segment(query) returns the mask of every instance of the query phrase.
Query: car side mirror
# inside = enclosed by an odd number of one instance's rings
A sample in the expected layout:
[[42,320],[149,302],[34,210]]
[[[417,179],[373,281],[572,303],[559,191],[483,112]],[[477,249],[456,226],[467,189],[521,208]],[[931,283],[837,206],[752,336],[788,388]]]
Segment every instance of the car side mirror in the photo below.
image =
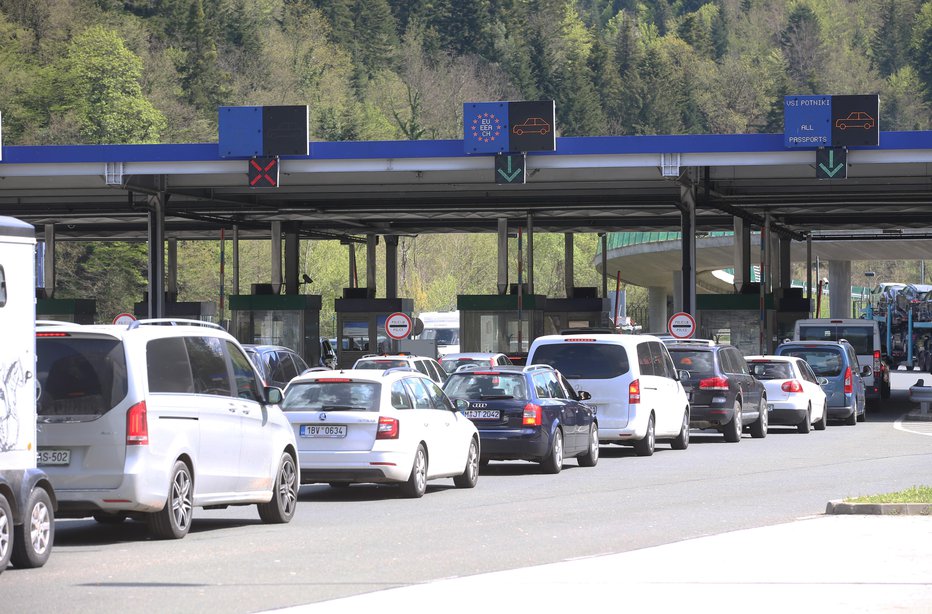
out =
[[455,399],[454,402],[455,409],[458,411],[464,411],[468,409],[470,404],[468,400],[459,398],[461,399]]
[[277,387],[270,386],[266,386],[264,389],[266,402],[268,404],[280,404],[283,399],[283,393],[281,389]]
[[690,372],[687,370],[679,370],[678,373],[678,379],[681,381],[688,380],[690,376]]
[[824,386],[828,384],[829,382],[828,378],[823,376],[818,376],[817,380],[820,386]]
[[586,391],[578,391],[578,393],[577,394],[580,400],[585,401],[589,400],[592,398],[590,393]]
[[863,377],[868,377],[872,375],[873,371],[871,367],[867,365],[865,365],[862,370],[861,375]]

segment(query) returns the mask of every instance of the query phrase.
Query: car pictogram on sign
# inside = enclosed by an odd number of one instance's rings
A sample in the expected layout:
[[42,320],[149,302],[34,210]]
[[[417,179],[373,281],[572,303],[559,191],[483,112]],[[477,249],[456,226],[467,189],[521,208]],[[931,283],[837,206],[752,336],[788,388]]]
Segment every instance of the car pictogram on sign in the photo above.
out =
[[848,128],[861,128],[867,130],[873,128],[876,122],[868,113],[862,112],[851,112],[847,117],[837,119],[834,126],[841,130],[845,130]]
[[549,123],[542,118],[538,117],[530,117],[523,122],[514,126],[512,130],[514,134],[520,135],[527,134],[538,134],[545,135],[549,133],[551,128]]

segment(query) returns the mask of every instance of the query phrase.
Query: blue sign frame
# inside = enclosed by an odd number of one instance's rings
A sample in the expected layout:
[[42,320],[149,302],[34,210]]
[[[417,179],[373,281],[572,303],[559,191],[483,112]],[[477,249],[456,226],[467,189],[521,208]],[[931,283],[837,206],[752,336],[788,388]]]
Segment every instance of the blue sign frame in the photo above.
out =
[[784,146],[788,148],[803,148],[830,147],[832,143],[832,96],[784,96]]
[[496,153],[509,151],[509,102],[485,102],[483,103],[464,103],[463,119],[464,123],[464,150],[466,154],[483,153]]

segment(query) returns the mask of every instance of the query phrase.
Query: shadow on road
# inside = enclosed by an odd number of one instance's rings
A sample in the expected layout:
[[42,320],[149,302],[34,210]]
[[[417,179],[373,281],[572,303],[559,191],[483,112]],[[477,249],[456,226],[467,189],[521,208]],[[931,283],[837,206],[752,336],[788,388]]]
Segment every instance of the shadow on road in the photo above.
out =
[[[129,542],[150,541],[160,541],[151,534],[145,522],[128,519],[121,523],[99,523],[91,519],[56,521],[55,546],[98,546]],[[262,524],[258,516],[254,520],[246,518],[198,518],[196,510],[189,533],[194,534],[244,526]]]

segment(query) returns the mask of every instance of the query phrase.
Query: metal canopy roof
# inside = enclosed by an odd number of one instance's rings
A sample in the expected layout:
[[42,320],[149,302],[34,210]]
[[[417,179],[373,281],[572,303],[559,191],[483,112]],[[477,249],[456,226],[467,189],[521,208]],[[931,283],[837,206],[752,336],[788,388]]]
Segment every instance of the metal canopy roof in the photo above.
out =
[[847,179],[816,180],[814,150],[786,150],[782,134],[748,135],[707,135],[558,138],[556,152],[528,153],[526,185],[495,185],[492,155],[465,155],[462,140],[429,141],[310,143],[310,156],[282,157],[279,188],[254,189],[247,186],[247,159],[221,159],[217,144],[62,146],[4,146],[0,172],[0,212],[40,226],[53,223],[57,239],[146,239],[149,194],[162,190],[169,195],[166,211],[166,237],[215,239],[217,227],[238,224],[242,237],[267,237],[270,221],[296,222],[303,236],[495,231],[499,216],[520,220],[533,213],[536,232],[680,229],[680,176],[687,177],[697,186],[697,230],[731,229],[734,214],[756,221],[769,211],[774,221],[795,232],[831,233],[866,228],[932,228],[932,132],[882,132],[878,148],[850,148]]

